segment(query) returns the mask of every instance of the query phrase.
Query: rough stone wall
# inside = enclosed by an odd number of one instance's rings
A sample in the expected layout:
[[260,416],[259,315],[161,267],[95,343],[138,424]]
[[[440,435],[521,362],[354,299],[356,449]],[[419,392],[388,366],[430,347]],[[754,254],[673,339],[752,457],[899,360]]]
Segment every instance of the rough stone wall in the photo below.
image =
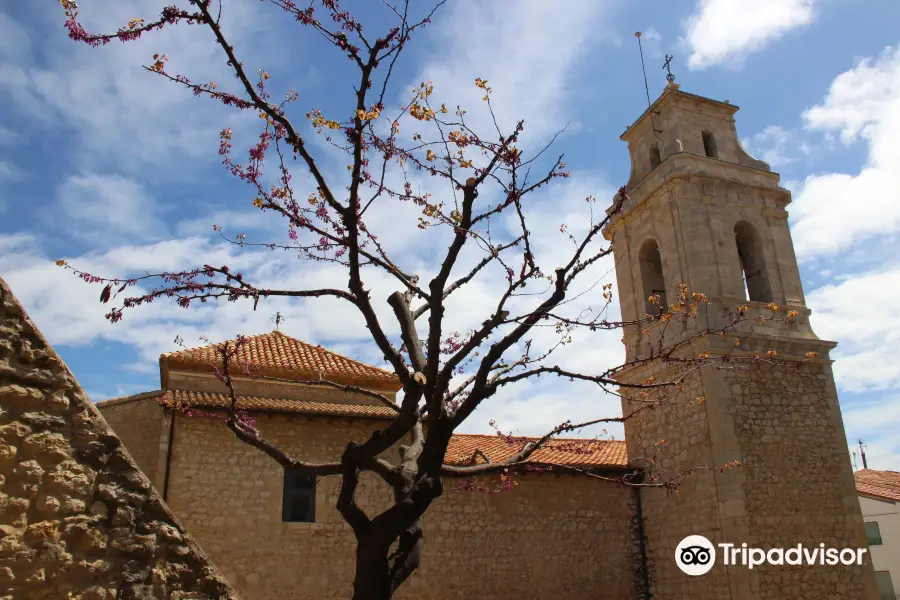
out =
[[0,279],[0,599],[143,600],[154,598],[176,600],[237,599],[236,595],[155,492],[126,450],[79,386],[69,370],[35,327],[5,284]]
[[[749,543],[764,547],[818,546],[820,542],[839,548],[868,548],[831,372],[829,364],[811,363],[799,369],[764,366],[760,369],[719,373],[732,395],[734,426],[744,463],[744,492]],[[783,599],[783,589],[803,590],[796,598],[876,598],[871,557],[867,556],[864,567],[759,567],[757,574],[761,600]]]
[[98,406],[104,418],[134,458],[138,466],[152,482],[156,482],[160,471],[164,466],[158,465],[160,455],[159,444],[163,434],[162,430],[166,419],[157,402],[152,399],[142,400],[131,398],[104,402]]
[[[448,480],[446,494],[432,505],[424,520],[426,538],[422,566],[398,594],[399,599],[448,600],[460,598],[540,600],[561,597],[573,600],[596,598],[598,593],[610,598],[635,598],[635,557],[631,518],[634,513],[630,490],[583,477],[523,475],[513,492],[495,494],[454,491],[463,481]],[[343,599],[350,596],[354,567],[354,538],[335,508],[339,482],[336,477],[320,478],[317,486],[316,523],[282,523],[281,516],[283,473],[279,466],[262,453],[236,440],[221,421],[199,417],[176,417],[168,502],[247,600]],[[281,415],[258,415],[256,423],[266,438],[299,457],[309,460],[332,460],[338,457],[350,439],[363,439],[373,425],[364,421],[315,419]],[[359,491],[360,504],[369,511],[389,505],[388,489],[373,477],[365,477]],[[488,479],[484,485],[496,486],[496,479]]]
[[[681,481],[676,495],[657,488],[648,488],[641,491],[651,597],[655,600],[686,600],[690,598],[702,598],[706,600],[732,600],[727,574],[719,565],[702,577],[688,577],[679,570],[674,560],[676,545],[688,535],[702,535],[714,543],[724,542],[716,491],[716,483],[733,484],[740,476],[739,472],[718,473],[701,468]],[[662,407],[644,413],[625,423],[628,458],[637,467],[648,468],[650,459],[655,461],[654,472],[665,479],[688,469],[711,465],[713,461],[710,449],[710,424],[706,407],[690,401],[705,394],[702,378],[698,375],[686,379],[683,392]],[[641,405],[623,401],[623,412],[627,414]],[[703,404],[721,402],[714,398],[708,398]],[[657,447],[662,440],[665,445]]]
[[716,148],[717,160],[769,172],[769,165],[749,156],[741,146],[736,130],[734,115],[737,111],[736,107],[681,92],[668,86],[659,101],[654,103],[652,120],[645,112],[621,137],[627,141],[632,167],[628,187],[632,188],[651,174],[650,148],[658,148],[660,157],[663,161],[675,154],[681,153],[705,156],[706,152],[703,137],[704,133],[712,134]]
[[[448,491],[433,506],[423,519],[427,537],[422,566],[400,598],[404,600],[423,598],[438,600],[481,598],[488,600],[564,598],[574,600],[605,598],[637,599],[632,547],[633,539],[630,520],[634,512],[629,490],[602,481],[568,475],[550,475],[522,474],[518,480],[519,485],[510,492],[491,493],[459,491],[460,481],[447,481]],[[484,486],[496,486],[496,479],[483,478]]]
[[[798,325],[804,330],[793,332],[810,336],[800,277],[789,232],[786,212],[783,208],[787,193],[777,187],[777,175],[757,172],[738,166],[721,167],[721,163],[702,157],[685,155],[671,158],[673,168],[687,173],[655,172],[634,191],[626,214],[622,214],[606,234],[613,238],[615,256],[622,257],[617,264],[616,273],[623,320],[636,320],[645,316],[645,299],[653,292],[645,288],[641,273],[639,251],[645,240],[654,240],[658,244],[669,304],[678,301],[678,284],[687,284],[691,291],[705,294],[712,300],[713,326],[720,326],[731,320],[720,314],[723,305],[733,309],[746,302],[741,265],[734,234],[735,225],[742,221],[750,222],[760,236],[766,277],[777,305],[799,311]],[[625,327],[626,339],[640,339],[640,326]],[[633,358],[633,349],[629,347],[629,358]],[[751,303],[763,307],[767,302]]]
[[[643,501],[651,589],[654,599],[767,600],[786,598],[805,600],[856,598],[870,600],[876,597],[871,560],[867,555],[863,566],[761,566],[751,571],[743,567],[723,566],[720,555],[714,568],[703,577],[688,577],[679,571],[674,561],[675,546],[687,535],[703,535],[715,544],[724,542],[761,548],[818,547],[867,548],[830,367],[826,361],[813,361],[799,369],[761,365],[748,369],[706,369],[700,376],[689,379],[682,394],[625,425],[630,460],[654,454],[654,443],[664,439],[667,445],[657,453],[658,468],[669,474],[697,467],[707,467],[684,478],[677,495],[667,497],[661,490],[644,490]],[[723,471],[718,468],[737,459],[742,467]],[[702,404],[691,402],[699,396],[705,397]]]
[[[864,548],[865,541],[828,354],[834,344],[819,340],[812,331],[787,220],[790,195],[767,165],[748,156],[740,147],[733,119],[736,107],[685,94],[672,85],[665,90],[652,120],[646,113],[624,134],[632,159],[630,198],[603,233],[613,244],[623,320],[642,319],[653,279],[642,277],[638,252],[646,239],[657,241],[669,304],[678,302],[677,284],[707,295],[710,303],[696,319],[673,318],[670,323],[626,326],[624,338],[628,360],[645,358],[663,335],[665,348],[706,330],[726,326],[738,313],[738,305],[749,304],[747,320],[730,331],[728,339],[710,336],[697,340],[683,355],[733,353],[746,357],[776,349],[779,359],[801,360],[810,350],[819,354],[804,370],[786,372],[708,369],[687,382],[683,393],[652,412],[643,412],[625,423],[629,460],[653,455],[660,439],[669,443],[656,465],[672,474],[702,467],[683,481],[678,496],[666,498],[661,491],[646,490],[643,501],[652,591],[658,599],[872,598],[875,590],[871,567],[775,567],[750,570],[717,564],[706,576],[691,578],[681,573],[674,561],[675,545],[688,534],[702,534],[713,542],[745,543],[766,549],[803,544]],[[745,248],[756,271],[749,275],[767,280],[753,303],[746,300],[735,225],[751,224],[757,239]],[[633,370],[626,378],[635,383],[653,375],[657,381],[672,380],[659,365]],[[759,323],[757,317],[771,318],[770,300],[780,307],[779,321],[788,310],[797,312],[792,324]],[[703,131],[714,134],[718,157],[704,157]],[[663,163],[651,170],[649,149],[661,146]],[[737,459],[745,465],[722,473],[717,469]],[[626,415],[639,405],[623,402]]]

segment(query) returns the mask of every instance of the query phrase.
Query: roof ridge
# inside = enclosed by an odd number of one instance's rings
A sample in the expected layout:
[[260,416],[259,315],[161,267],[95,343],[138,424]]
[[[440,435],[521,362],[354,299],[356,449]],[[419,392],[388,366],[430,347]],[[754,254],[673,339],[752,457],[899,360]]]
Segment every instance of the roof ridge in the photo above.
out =
[[[355,418],[367,418],[392,419],[397,413],[389,407],[379,404],[337,403],[333,402],[284,398],[272,398],[237,395],[238,410],[252,412],[279,412],[306,415]],[[197,409],[230,410],[231,400],[228,394],[210,391],[184,390],[168,390],[160,403],[164,406],[176,409]]]
[[[236,338],[229,338],[217,342],[213,342],[200,346],[188,348],[183,348],[169,352],[163,353],[159,357],[169,357],[176,354],[191,352],[217,346],[227,342],[236,341]],[[268,333],[257,334],[246,336],[242,336],[248,339],[271,335],[275,331]]]
[[394,372],[362,362],[351,357],[339,354],[331,350],[320,344],[314,345],[311,343],[289,335],[275,329],[274,333],[277,333],[286,338],[297,342],[304,345],[319,349],[328,354],[349,361],[366,368],[379,370],[392,376],[397,376]]
[[[543,436],[531,436],[517,435],[505,436],[497,434],[458,433],[453,433],[454,436],[474,437],[495,438],[499,438],[512,437],[513,439],[532,440],[538,440]],[[582,442],[617,442],[624,443],[624,440],[608,439],[586,438],[554,437],[547,441],[577,441]]]
[[95,406],[109,406],[139,400],[153,398],[163,394],[168,390],[159,389],[153,391],[143,392],[126,396],[110,398],[94,402]]
[[[395,373],[344,355],[323,346],[290,336],[278,330],[241,337],[245,341],[230,362],[242,363],[246,360],[250,365],[270,374],[277,373],[303,374],[313,378],[340,379],[365,386],[369,384],[395,392],[401,387],[400,379]],[[167,381],[168,368],[192,370],[221,360],[221,349],[228,345],[236,345],[235,338],[206,343],[202,346],[187,348],[161,354],[159,359],[164,388]]]
[[[292,398],[281,395],[271,396],[255,394],[246,394],[236,393],[235,397],[239,399],[258,400],[266,400],[290,402],[327,404],[331,405],[374,406],[387,406],[380,402],[371,404],[365,403],[341,402],[334,402],[318,400],[306,400],[298,398]],[[185,393],[201,395],[211,397],[224,396],[228,397],[230,393],[221,391],[207,390],[197,390],[174,388],[169,388],[156,393],[157,396],[163,393]]]
[[[395,373],[386,369],[365,363],[351,357],[340,354],[327,348],[321,344],[316,344],[288,335],[277,329],[270,332],[244,336],[247,339],[261,338],[276,335],[314,350],[320,351],[332,357],[353,363],[366,369],[370,369],[379,371],[391,377],[396,377]],[[236,338],[230,338],[225,340],[191,348],[185,348],[161,354],[160,358],[166,357],[167,358],[177,354],[193,352],[207,348],[215,347],[228,342],[236,341]]]

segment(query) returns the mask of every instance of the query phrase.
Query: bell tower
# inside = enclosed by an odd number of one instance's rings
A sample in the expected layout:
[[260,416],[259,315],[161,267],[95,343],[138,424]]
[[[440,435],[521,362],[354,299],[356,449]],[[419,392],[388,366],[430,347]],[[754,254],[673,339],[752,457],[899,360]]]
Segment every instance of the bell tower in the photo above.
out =
[[[837,344],[819,339],[811,328],[788,224],[789,191],[779,186],[779,175],[741,149],[735,125],[737,106],[687,93],[673,82],[620,138],[627,143],[631,162],[628,199],[613,216],[604,233],[613,246],[622,319],[635,322],[678,300],[682,288],[707,295],[708,303],[696,316],[626,326],[624,340],[627,361],[649,358],[661,336],[667,346],[684,340],[687,355],[729,356],[736,359],[719,369],[715,360],[686,378],[681,392],[652,407],[623,387],[623,415],[642,409],[624,422],[628,454],[636,466],[646,468],[653,456],[653,470],[665,475],[694,470],[681,480],[677,495],[648,487],[641,491],[651,590],[653,599],[752,600],[842,598],[876,599],[873,569],[867,555],[863,566],[724,566],[720,548],[715,567],[703,576],[686,576],[675,563],[676,545],[688,535],[702,535],[712,542],[764,549],[803,547],[867,548],[829,354]],[[620,382],[663,381],[680,367],[658,361],[642,361],[619,374]],[[725,336],[697,334],[732,323],[740,319]],[[738,460],[741,467],[720,470]]]

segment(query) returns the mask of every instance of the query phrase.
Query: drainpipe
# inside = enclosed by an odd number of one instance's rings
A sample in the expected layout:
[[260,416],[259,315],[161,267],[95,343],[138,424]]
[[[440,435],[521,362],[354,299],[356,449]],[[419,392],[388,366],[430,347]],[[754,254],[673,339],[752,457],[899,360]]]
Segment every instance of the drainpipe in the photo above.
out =
[[169,414],[169,430],[166,455],[163,488],[162,493],[163,501],[168,502],[168,496],[169,480],[172,452],[174,439],[175,419],[175,411],[168,408],[166,409]]
[[638,544],[638,562],[637,567],[639,572],[635,582],[637,587],[637,598],[640,600],[651,600],[649,568],[647,554],[646,539],[642,503],[641,487],[632,487],[632,496],[635,507],[635,515],[633,521],[633,533]]

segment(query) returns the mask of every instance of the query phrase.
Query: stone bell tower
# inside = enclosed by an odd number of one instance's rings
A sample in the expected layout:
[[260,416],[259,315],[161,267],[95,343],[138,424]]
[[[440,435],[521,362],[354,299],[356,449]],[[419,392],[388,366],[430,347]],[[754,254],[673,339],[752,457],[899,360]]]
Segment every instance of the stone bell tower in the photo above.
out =
[[[846,598],[871,600],[877,597],[872,568],[866,553],[864,566],[724,566],[719,548],[716,565],[704,576],[688,576],[675,565],[676,545],[688,535],[703,535],[714,544],[729,543],[764,549],[803,547],[867,548],[829,356],[836,344],[818,339],[810,325],[785,209],[791,198],[767,164],[749,156],[740,146],[734,119],[738,106],[690,94],[671,83],[654,103],[621,137],[628,145],[632,172],[626,187],[630,197],[603,232],[613,245],[623,321],[634,321],[661,312],[648,298],[658,295],[663,306],[677,301],[682,283],[692,292],[704,293],[710,302],[694,317],[627,327],[624,339],[628,361],[648,358],[662,335],[667,346],[694,337],[680,352],[681,356],[734,356],[727,369],[705,367],[685,378],[683,391],[652,409],[643,410],[624,423],[629,457],[636,465],[646,468],[653,457],[653,470],[664,476],[696,469],[682,480],[677,495],[651,487],[641,490],[651,592],[654,599],[752,600]],[[636,383],[652,376],[659,382],[684,367],[653,361],[630,367],[619,380]],[[746,305],[745,318],[726,335],[695,336],[707,327],[715,329],[733,321]],[[626,416],[649,402],[622,387]],[[774,364],[751,360],[756,352],[764,357],[774,350]],[[719,468],[739,460],[741,467],[723,470]]]

